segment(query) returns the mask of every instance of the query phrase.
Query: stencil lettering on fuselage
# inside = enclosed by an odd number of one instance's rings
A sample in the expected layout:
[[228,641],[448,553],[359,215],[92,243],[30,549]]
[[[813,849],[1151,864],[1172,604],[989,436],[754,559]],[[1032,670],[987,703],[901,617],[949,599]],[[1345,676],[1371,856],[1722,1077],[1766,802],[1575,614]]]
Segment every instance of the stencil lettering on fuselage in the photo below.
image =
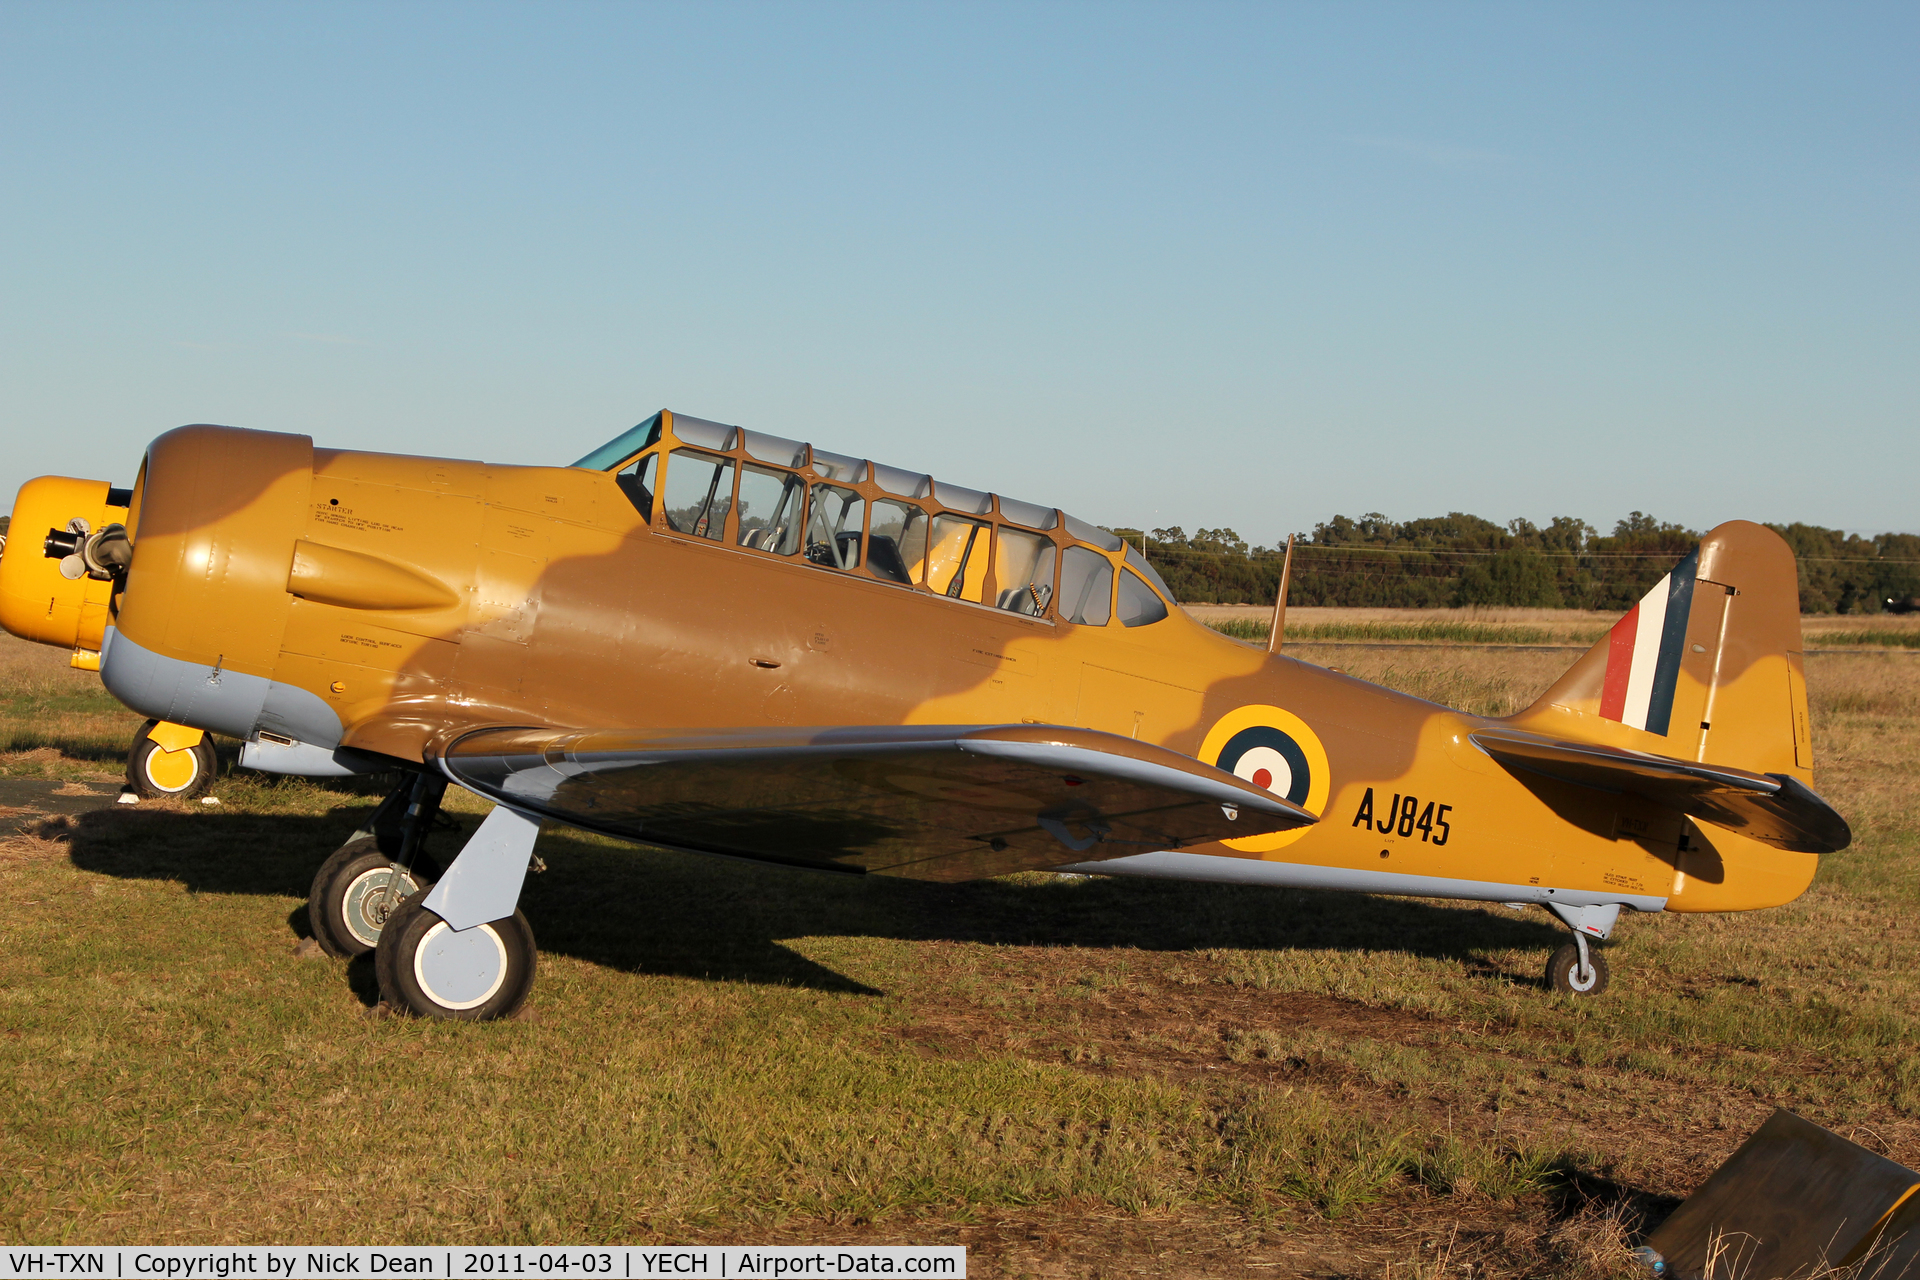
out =
[[1082,669],[1078,718],[1079,725],[1161,745],[1183,730],[1190,730],[1200,716],[1202,697],[1201,692],[1173,684],[1087,664]]

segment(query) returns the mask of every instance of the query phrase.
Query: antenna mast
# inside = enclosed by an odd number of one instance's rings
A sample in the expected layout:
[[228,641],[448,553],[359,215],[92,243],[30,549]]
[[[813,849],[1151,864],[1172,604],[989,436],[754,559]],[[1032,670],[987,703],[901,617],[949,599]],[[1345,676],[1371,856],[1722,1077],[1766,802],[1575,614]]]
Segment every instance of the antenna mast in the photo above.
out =
[[1279,653],[1281,649],[1294,547],[1294,535],[1289,534],[1270,630],[1268,651],[1270,655]]

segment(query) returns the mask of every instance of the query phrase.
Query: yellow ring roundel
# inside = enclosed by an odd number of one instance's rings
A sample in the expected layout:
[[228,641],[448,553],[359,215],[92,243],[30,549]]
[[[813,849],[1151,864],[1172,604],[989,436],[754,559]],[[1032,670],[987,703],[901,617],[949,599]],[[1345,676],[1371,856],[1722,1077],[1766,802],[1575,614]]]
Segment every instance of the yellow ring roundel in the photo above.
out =
[[[1330,769],[1324,748],[1312,730],[1298,716],[1275,706],[1254,704],[1237,708],[1218,720],[1206,736],[1197,757],[1290,800],[1318,816],[1322,812],[1330,793]],[[1227,847],[1242,852],[1267,852],[1302,838],[1312,827],[1300,827],[1292,830],[1223,841]]]

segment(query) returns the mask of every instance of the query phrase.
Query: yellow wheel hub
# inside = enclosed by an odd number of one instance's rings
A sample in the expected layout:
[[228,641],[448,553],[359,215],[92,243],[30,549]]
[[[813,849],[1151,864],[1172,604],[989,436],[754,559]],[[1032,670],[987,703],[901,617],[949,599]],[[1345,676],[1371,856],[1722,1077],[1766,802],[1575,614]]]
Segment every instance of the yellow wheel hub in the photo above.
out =
[[157,748],[148,753],[143,768],[149,781],[156,789],[168,792],[186,791],[194,783],[201,768],[197,752],[190,748],[176,751],[168,751]]

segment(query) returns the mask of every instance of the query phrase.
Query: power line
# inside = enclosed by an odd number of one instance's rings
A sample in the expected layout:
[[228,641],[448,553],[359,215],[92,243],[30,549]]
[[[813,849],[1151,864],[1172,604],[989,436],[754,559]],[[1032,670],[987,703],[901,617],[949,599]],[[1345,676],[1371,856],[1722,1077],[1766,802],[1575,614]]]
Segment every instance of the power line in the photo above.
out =
[[[1677,554],[1673,551],[1645,552],[1604,552],[1562,551],[1525,547],[1493,549],[1406,547],[1402,548],[1296,543],[1296,555],[1302,552],[1322,552],[1332,555],[1434,556],[1491,557],[1517,551],[1547,558],[1582,560],[1639,560],[1672,561]],[[1285,554],[1281,550],[1264,549],[1253,551],[1209,550],[1158,543],[1152,546],[1149,558],[1176,555],[1255,561],[1280,559]],[[1821,556],[1799,555],[1795,558],[1802,563],[1894,565],[1920,565],[1920,559],[1867,556]]]

